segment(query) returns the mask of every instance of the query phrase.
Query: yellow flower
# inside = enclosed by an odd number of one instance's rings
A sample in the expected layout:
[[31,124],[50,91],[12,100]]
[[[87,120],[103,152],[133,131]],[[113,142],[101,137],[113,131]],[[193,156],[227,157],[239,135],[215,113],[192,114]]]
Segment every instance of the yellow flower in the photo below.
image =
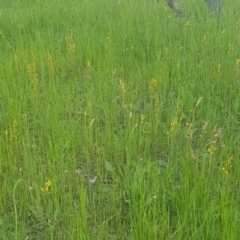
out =
[[14,118],[12,125],[13,123],[13,128],[16,128],[18,123],[17,122],[16,118],[15,120]]
[[192,155],[192,159],[197,162],[198,162],[199,159],[198,156],[194,155]]
[[170,122],[170,128],[168,132],[166,132],[167,135],[171,135],[169,134],[173,132],[175,127],[178,123],[177,119],[174,119],[174,120]]
[[89,128],[92,127],[95,120],[95,118],[92,118],[92,119],[89,125]]
[[36,72],[36,63],[34,62],[27,65],[27,70],[30,75],[33,74],[37,73]]
[[155,89],[157,85],[157,80],[154,78],[153,77],[150,81],[150,89]]
[[144,114],[143,113],[141,116],[141,122],[143,125],[147,125],[149,123],[145,120],[146,118]]
[[188,21],[185,23],[185,27],[191,26],[190,25],[190,21]]
[[203,97],[199,97],[196,103],[195,108],[197,108],[203,99]]
[[125,92],[125,84],[123,80],[121,78],[120,81],[119,87],[121,90],[123,95]]
[[205,135],[206,131],[208,125],[208,122],[205,122],[202,128],[203,133],[204,133]]
[[176,124],[177,126],[177,122],[178,123],[176,119],[175,119],[170,123],[171,128],[171,132],[174,128]]
[[51,185],[51,181],[49,180],[45,183],[45,187],[40,189],[42,190],[41,191],[46,193],[49,192],[49,188]]
[[155,100],[154,106],[156,109],[159,105],[159,101],[160,103],[158,95],[156,95]]
[[222,169],[225,174],[227,175],[230,171],[233,166],[232,164],[233,158],[233,156],[232,156],[228,158],[227,161]]
[[73,34],[72,33],[70,34],[66,37],[67,49],[70,53],[73,53],[75,49],[76,46],[73,39]]
[[212,155],[214,154],[217,149],[215,145],[213,144],[212,143],[208,149],[209,154]]

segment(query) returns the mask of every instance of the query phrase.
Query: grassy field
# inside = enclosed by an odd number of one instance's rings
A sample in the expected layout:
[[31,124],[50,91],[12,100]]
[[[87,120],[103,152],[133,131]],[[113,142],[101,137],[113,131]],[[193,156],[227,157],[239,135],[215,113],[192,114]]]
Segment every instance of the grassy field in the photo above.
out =
[[214,240],[239,239],[240,233],[240,99],[240,22],[238,1],[223,1],[224,11],[220,17],[209,15],[203,0],[179,1],[185,10],[185,17],[179,20],[163,1],[129,0],[31,0],[2,0],[0,4],[0,127],[0,239],[7,240],[51,240],[92,240],[121,239],[140,240],[169,239]]

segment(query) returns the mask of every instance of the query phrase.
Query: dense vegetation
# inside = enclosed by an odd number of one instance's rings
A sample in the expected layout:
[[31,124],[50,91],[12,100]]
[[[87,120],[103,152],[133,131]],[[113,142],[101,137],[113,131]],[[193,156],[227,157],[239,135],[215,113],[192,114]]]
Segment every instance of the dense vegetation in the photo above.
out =
[[1,0],[0,16],[1,63],[0,80],[0,181],[0,239],[73,239],[103,239],[129,239],[133,240],[174,239],[214,240],[219,239],[238,239],[240,235],[240,165],[239,161],[240,111],[239,93],[240,89],[240,22],[238,1],[223,2],[224,11],[220,17],[208,14],[204,1],[194,0],[182,2],[181,6],[185,9],[185,17],[178,19],[163,1],[127,0],[63,0]]

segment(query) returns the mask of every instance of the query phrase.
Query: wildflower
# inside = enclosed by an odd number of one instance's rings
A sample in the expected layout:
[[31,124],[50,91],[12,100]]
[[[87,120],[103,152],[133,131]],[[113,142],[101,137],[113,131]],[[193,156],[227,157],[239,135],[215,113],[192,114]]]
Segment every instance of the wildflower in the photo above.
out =
[[208,122],[205,122],[203,127],[202,128],[203,133],[206,134],[206,130],[208,125]]
[[95,118],[92,118],[92,119],[89,125],[89,128],[92,127],[95,120]]
[[155,89],[157,85],[157,80],[155,78],[151,78],[150,83],[150,89]]
[[[159,101],[160,103],[159,98],[159,96],[157,95],[156,94],[155,99],[154,106],[156,110],[158,106],[159,106]],[[159,110],[160,109],[157,110],[158,112]]]
[[35,77],[32,81],[32,84],[34,85],[35,89],[38,83],[38,79],[36,78]]
[[34,62],[27,65],[27,71],[31,77],[32,74],[33,75],[37,74],[36,73],[36,62]]
[[33,85],[35,92],[37,89],[37,87],[38,81],[36,67],[36,63],[34,60],[33,62],[27,65],[27,71],[29,75],[29,76],[32,80],[31,81]]
[[168,135],[172,132],[177,124],[178,123],[176,119],[174,119],[170,124],[170,130],[167,132],[165,133]]
[[217,149],[215,145],[213,144],[212,143],[208,149],[209,154],[212,155],[214,154]]
[[45,187],[43,187],[42,186],[41,191],[45,193],[49,192],[49,189],[51,185],[51,181],[49,180],[45,183]]
[[217,137],[217,133],[221,131],[217,129],[217,125],[218,124],[214,125],[212,132],[214,137],[216,138]]
[[201,102],[203,98],[204,97],[199,97],[196,103],[195,108],[197,108]]
[[13,128],[16,128],[18,123],[17,122],[16,118],[15,120],[14,118],[12,125],[13,123]]
[[12,127],[8,130],[6,129],[5,131],[6,137],[9,137],[10,141],[13,141],[15,138],[17,130],[17,124],[18,126],[17,120],[14,119],[12,123]]
[[76,46],[74,42],[73,44],[69,44],[68,49],[69,52],[73,53],[75,49]]
[[186,124],[189,130],[192,130],[193,128],[193,123],[191,122]]
[[190,21],[188,21],[185,23],[185,27],[189,27],[190,25]]
[[143,125],[147,125],[149,123],[144,119],[146,118],[144,114],[142,114],[141,117],[141,122]]
[[177,123],[177,120],[175,118],[170,124],[171,128],[171,132],[172,131]]
[[67,48],[68,52],[73,53],[75,49],[76,46],[73,39],[73,34],[72,33],[70,34],[66,37]]
[[225,174],[228,175],[232,167],[233,167],[232,162],[233,160],[233,156],[232,156],[228,158],[227,161],[222,169]]
[[197,162],[198,162],[199,159],[198,156],[194,155],[192,155],[192,159]]
[[119,88],[120,88],[123,95],[124,95],[125,91],[125,84],[123,80],[121,78],[120,81]]

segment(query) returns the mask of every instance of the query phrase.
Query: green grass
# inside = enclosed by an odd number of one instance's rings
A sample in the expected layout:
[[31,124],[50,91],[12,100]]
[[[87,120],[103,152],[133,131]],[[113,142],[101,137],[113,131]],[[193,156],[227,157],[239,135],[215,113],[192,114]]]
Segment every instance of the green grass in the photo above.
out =
[[[240,232],[240,162],[239,138],[240,124],[240,32],[239,3],[223,1],[224,13],[219,17],[210,15],[203,1],[186,1],[181,4],[185,10],[185,18],[177,19],[164,2],[150,1],[64,0],[20,0],[5,1],[0,3],[0,144],[0,239],[97,239],[101,240],[112,239],[150,240],[155,239],[192,239],[197,240],[238,239]],[[45,184],[49,179],[52,184],[49,188]]]

